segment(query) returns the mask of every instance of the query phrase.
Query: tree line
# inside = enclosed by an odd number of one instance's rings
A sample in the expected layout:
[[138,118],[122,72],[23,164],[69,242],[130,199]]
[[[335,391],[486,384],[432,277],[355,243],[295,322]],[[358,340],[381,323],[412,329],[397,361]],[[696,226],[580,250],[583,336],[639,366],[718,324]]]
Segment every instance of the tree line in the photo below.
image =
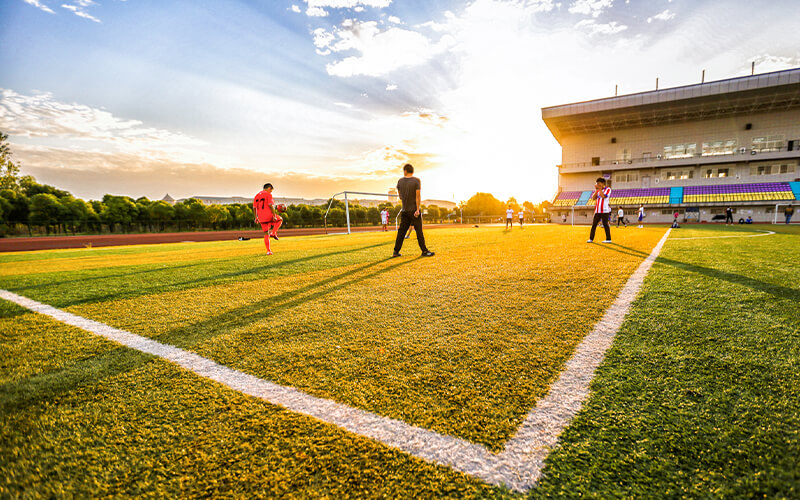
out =
[[[252,204],[207,205],[196,199],[190,198],[174,204],[161,200],[152,201],[145,197],[135,198],[107,194],[100,200],[85,201],[53,186],[38,183],[32,176],[21,176],[19,166],[13,163],[6,135],[0,132],[0,236],[14,235],[99,233],[110,232],[150,232],[245,229],[256,229]],[[513,197],[505,203],[486,193],[479,193],[452,210],[434,205],[421,207],[427,223],[459,222],[461,216],[498,216],[505,213],[506,206],[510,204],[517,211],[522,207],[531,212],[542,209],[527,201],[519,205]],[[345,204],[339,200],[329,200],[330,208],[326,220],[325,213],[327,206],[289,205],[284,216],[284,227],[320,227],[324,225],[339,227],[346,225]],[[388,209],[392,225],[401,207],[388,201],[372,207],[361,206],[355,201],[349,203],[350,225],[380,225],[380,210]]]

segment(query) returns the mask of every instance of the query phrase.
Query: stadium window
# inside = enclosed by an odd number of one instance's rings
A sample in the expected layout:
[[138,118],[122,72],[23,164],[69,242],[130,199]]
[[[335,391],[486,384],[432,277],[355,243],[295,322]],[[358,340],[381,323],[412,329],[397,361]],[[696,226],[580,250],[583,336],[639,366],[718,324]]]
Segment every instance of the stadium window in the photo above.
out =
[[791,173],[795,172],[795,165],[791,164],[783,164],[785,165],[780,165],[780,173],[782,174]]
[[783,149],[784,141],[784,135],[776,135],[772,136],[753,137],[751,147],[752,151],[762,152],[779,151]]
[[687,171],[681,171],[680,174],[679,179],[681,180],[692,179],[693,177],[693,172],[694,171],[691,170]]
[[668,159],[685,158],[691,157],[695,156],[696,152],[696,143],[688,143],[684,144],[680,144],[664,146],[664,158]]
[[703,142],[702,149],[702,156],[710,156],[734,154],[736,147],[736,139],[729,139],[727,140],[722,140]]
[[729,175],[729,169],[725,168],[726,169],[719,169],[717,175],[717,176],[721,178],[724,177],[728,177]]
[[593,167],[594,166],[599,166],[600,164],[600,158],[598,157],[592,157],[591,162]]
[[704,172],[703,177],[704,178],[709,178],[714,177],[713,172],[715,172],[711,169],[708,169]]

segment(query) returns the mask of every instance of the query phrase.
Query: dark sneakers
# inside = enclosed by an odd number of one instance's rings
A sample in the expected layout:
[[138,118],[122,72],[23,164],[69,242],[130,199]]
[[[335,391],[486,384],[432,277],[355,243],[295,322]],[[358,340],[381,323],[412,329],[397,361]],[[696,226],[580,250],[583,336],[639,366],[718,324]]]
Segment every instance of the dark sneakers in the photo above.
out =
[[426,252],[422,252],[421,256],[424,257],[431,257],[435,255],[435,253],[430,251],[424,251]]
[[270,237],[275,240],[279,240],[278,236],[276,235],[278,234],[270,234]]
[[401,255],[401,254],[397,252],[393,252],[392,256],[391,257],[393,258],[402,256]]

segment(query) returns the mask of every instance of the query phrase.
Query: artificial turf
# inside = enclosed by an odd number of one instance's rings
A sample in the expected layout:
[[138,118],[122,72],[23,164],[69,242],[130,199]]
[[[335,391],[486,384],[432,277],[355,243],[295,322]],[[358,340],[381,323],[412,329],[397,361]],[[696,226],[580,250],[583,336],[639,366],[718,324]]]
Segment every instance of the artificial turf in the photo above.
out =
[[[42,252],[0,255],[0,287],[130,331],[189,349],[225,365],[320,396],[499,449],[558,374],[565,360],[663,233],[663,228],[618,230],[611,246],[585,245],[585,228],[538,226],[514,231],[491,228],[431,231],[427,236],[436,258],[416,258],[416,242],[406,243],[407,258],[388,259],[392,234],[360,234],[347,237],[304,237],[281,241],[274,259],[264,256],[261,242],[230,242]],[[508,492],[218,386],[160,360],[123,348],[0,301],[0,400],[4,421],[0,435],[0,494],[38,496],[128,494],[162,495],[503,497]],[[531,496],[714,496],[758,492],[767,475],[777,487],[763,490],[793,496],[790,447],[798,448],[796,379],[774,368],[797,369],[797,230],[780,228],[781,235],[745,239],[669,240],[596,380],[591,399],[548,462],[543,481]],[[687,371],[712,377],[718,385],[704,388],[706,418],[729,423],[718,428],[731,439],[715,440],[716,426],[692,428],[693,393],[682,386]],[[712,402],[738,391],[743,384],[754,394],[771,393],[760,411],[745,406],[747,418],[733,419],[731,401],[718,408]],[[731,446],[761,418],[768,453],[759,461]],[[754,321],[737,305],[737,321],[725,321],[727,304],[753,303],[783,293],[785,306],[753,309]],[[672,237],[728,235],[753,228],[709,228],[676,230]],[[698,453],[734,465],[729,475],[696,457]],[[773,372],[768,379],[739,374],[762,363]],[[754,345],[738,349],[739,330],[748,326]],[[729,364],[740,367],[727,378],[712,375]],[[714,368],[692,371],[694,356]],[[706,329],[721,337],[711,342],[698,339]],[[777,395],[785,394],[782,411],[772,412]],[[741,474],[752,488],[736,489]],[[777,353],[763,349],[783,338]],[[721,269],[717,254],[731,255]],[[650,456],[671,449],[660,461]],[[717,323],[733,328],[719,334]],[[711,363],[724,353],[726,364]]]

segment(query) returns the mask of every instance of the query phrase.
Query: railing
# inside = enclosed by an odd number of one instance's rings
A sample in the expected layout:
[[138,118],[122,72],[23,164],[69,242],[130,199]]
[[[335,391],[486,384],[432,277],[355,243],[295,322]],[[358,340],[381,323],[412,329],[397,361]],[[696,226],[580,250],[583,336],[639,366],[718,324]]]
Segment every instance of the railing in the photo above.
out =
[[[653,157],[644,157],[614,160],[603,160],[595,162],[576,162],[557,165],[558,169],[569,168],[596,167],[622,165],[649,164],[659,162],[666,162],[696,159],[713,159],[722,157],[741,156],[747,155],[754,156],[761,154],[785,152],[789,152],[788,148],[784,147],[765,150],[756,150],[742,147],[733,152],[716,154],[701,154],[685,155],[670,157],[666,157],[660,154]],[[794,148],[790,151],[797,151],[800,156],[800,149]]]

